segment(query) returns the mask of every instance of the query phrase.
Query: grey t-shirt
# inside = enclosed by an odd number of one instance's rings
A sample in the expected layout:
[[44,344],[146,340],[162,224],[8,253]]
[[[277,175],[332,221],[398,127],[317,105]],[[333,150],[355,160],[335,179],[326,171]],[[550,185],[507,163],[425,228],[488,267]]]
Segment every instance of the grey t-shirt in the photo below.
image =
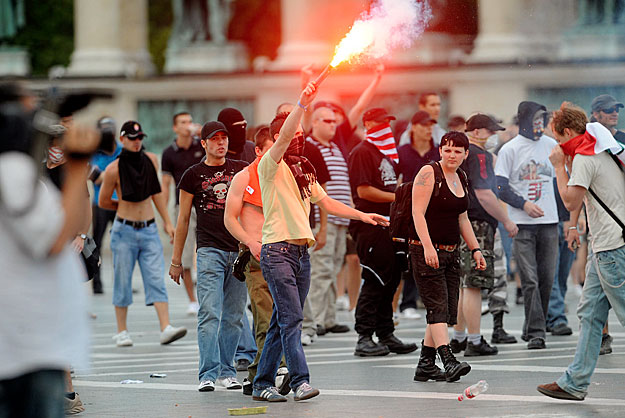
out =
[[[591,188],[597,195],[614,213],[621,221],[625,223],[625,177],[611,157],[604,151],[597,155],[576,155],[573,161],[571,177],[568,183],[569,186],[580,186],[586,189]],[[592,248],[594,252],[613,250],[624,245],[621,228],[591,195],[588,191],[585,195],[589,228],[592,235]]]

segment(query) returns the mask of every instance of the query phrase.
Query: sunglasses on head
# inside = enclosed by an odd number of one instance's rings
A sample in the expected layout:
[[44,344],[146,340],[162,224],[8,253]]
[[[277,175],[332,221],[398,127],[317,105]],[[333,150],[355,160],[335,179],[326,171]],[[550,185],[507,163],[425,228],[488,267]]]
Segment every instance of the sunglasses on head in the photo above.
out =
[[615,113],[613,112],[619,113],[619,107],[617,106],[616,106],[606,109],[604,109],[600,110],[604,113],[609,114]]

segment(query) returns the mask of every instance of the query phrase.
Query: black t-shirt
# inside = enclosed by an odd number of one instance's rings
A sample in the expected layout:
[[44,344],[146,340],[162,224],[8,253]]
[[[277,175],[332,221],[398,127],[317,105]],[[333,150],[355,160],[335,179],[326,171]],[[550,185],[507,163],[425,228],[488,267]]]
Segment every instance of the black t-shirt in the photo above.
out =
[[303,152],[303,156],[308,159],[315,169],[316,173],[317,181],[321,186],[331,180],[331,177],[328,170],[324,159],[321,153],[317,147],[307,141],[306,141]]
[[332,141],[337,144],[343,155],[346,161],[348,160],[351,152],[361,141],[361,140],[355,133],[356,126],[352,127],[347,117],[344,122],[336,128],[335,136]]
[[467,158],[461,166],[467,175],[469,183],[469,201],[468,216],[470,220],[475,220],[486,221],[496,228],[499,222],[487,212],[480,203],[475,194],[475,189],[490,189],[498,197],[498,191],[493,166],[493,157],[491,153],[474,144],[469,144],[469,154]]
[[374,145],[367,141],[363,141],[354,148],[349,157],[348,166],[350,182],[353,200],[356,208],[361,211],[376,213],[386,216],[390,215],[390,202],[374,202],[363,199],[358,196],[357,187],[363,185],[369,185],[386,192],[394,193],[397,186],[397,165],[390,159],[382,154]]
[[190,147],[186,150],[179,147],[178,146],[175,141],[163,151],[161,162],[161,168],[163,173],[167,173],[173,177],[176,187],[176,204],[179,204],[179,184],[183,174],[190,167],[200,162],[204,156],[205,152],[201,144],[199,139],[194,139]]
[[237,154],[231,154],[229,151],[226,158],[234,160],[239,160],[244,161],[249,163],[253,162],[256,158],[255,150],[255,146],[253,142],[246,140],[243,150]]
[[413,148],[411,144],[406,144],[398,148],[399,162],[399,172],[402,176],[402,182],[412,182],[422,167],[430,162],[439,161],[440,159],[439,149],[435,147],[433,141],[431,143],[431,149],[422,156]]
[[179,185],[180,189],[193,195],[193,203],[197,216],[197,247],[213,247],[225,251],[238,251],[238,242],[226,229],[224,223],[225,203],[228,190],[234,175],[249,164],[243,161],[226,159],[225,164],[220,166],[209,166],[204,163],[199,163],[192,166],[184,173]]
[[625,145],[625,132],[618,130],[617,130],[614,135],[613,135],[615,139],[623,145]]

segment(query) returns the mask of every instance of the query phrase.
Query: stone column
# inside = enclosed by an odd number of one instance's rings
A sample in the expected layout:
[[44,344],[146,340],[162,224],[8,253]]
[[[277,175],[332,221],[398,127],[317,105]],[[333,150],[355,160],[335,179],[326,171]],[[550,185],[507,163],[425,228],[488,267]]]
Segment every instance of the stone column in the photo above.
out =
[[366,7],[366,1],[358,0],[343,0],[339,1],[331,0],[281,0],[282,43],[278,51],[278,57],[268,67],[273,70],[291,70],[298,69],[308,64],[314,64],[321,67],[327,65],[333,56],[335,46],[349,30],[353,22]]
[[478,7],[478,16],[479,34],[475,42],[475,47],[469,59],[470,62],[515,62],[524,55],[524,40],[520,30],[520,14],[522,9],[520,0],[505,1],[499,0],[479,0]]
[[74,2],[75,47],[68,70],[68,74],[74,76],[131,76],[147,74],[151,74],[154,70],[147,48],[147,0],[135,0],[131,1],[115,0],[79,0]]

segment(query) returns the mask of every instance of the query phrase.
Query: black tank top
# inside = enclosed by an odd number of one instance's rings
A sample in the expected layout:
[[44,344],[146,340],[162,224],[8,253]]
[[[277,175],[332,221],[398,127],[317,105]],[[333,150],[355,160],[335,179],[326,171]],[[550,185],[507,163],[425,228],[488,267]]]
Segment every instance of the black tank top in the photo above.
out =
[[468,199],[466,190],[463,197],[457,197],[450,190],[444,177],[443,177],[438,195],[433,192],[427,209],[425,215],[428,230],[432,243],[447,245],[459,244],[460,235],[458,217],[462,213],[468,210]]

